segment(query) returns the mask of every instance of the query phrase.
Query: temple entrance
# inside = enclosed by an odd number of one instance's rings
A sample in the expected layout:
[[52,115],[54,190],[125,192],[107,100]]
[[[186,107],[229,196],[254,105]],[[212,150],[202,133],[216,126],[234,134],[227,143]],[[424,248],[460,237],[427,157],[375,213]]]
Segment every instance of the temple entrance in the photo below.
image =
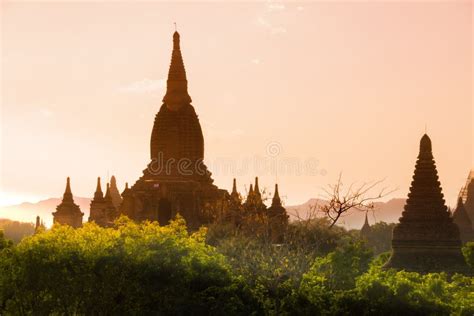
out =
[[170,221],[172,216],[172,212],[171,203],[168,199],[164,198],[163,198],[159,200],[158,215],[158,221],[161,226],[163,226],[168,225]]

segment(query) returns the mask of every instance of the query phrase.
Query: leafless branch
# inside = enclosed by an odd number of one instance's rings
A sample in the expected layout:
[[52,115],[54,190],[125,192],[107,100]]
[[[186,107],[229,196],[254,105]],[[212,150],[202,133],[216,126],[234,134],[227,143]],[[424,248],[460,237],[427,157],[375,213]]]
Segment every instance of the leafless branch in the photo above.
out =
[[324,189],[328,203],[319,207],[321,211],[331,221],[330,228],[334,226],[341,217],[349,214],[351,210],[366,211],[373,210],[375,201],[389,195],[396,190],[389,190],[385,187],[381,188],[376,195],[370,194],[385,180],[380,180],[370,183],[365,182],[357,186],[355,183],[350,184],[347,190],[343,190],[342,174],[341,172],[335,185],[330,185]]

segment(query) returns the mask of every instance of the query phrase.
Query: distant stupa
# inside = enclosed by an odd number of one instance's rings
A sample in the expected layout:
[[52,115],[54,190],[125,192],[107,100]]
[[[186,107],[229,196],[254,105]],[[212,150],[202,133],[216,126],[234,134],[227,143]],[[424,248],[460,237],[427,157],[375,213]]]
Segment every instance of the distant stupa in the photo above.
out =
[[462,197],[459,197],[457,206],[453,214],[453,221],[458,227],[460,231],[460,236],[463,243],[474,241],[474,231],[472,227],[472,223],[463,204]]
[[360,236],[368,241],[369,237],[371,231],[371,228],[368,221],[368,215],[366,211],[365,217],[365,221],[360,231]]
[[56,211],[52,213],[53,217],[53,222],[55,223],[69,225],[75,228],[82,226],[82,220],[84,213],[81,212],[79,206],[74,203],[73,196],[71,191],[70,182],[70,178],[68,177],[65,191],[63,197],[62,202],[57,206]]
[[464,190],[465,192],[465,199],[464,206],[468,215],[469,215],[471,222],[473,222],[474,224],[474,172],[471,172],[467,182]]
[[453,222],[445,204],[432,152],[432,146],[430,138],[425,134],[421,139],[419,153],[410,190],[402,216],[393,231],[392,246],[392,255],[385,267],[400,270],[412,271],[424,273],[434,272],[461,273],[470,273],[461,251],[461,243],[459,229]]
[[288,221],[289,217],[286,211],[281,202],[278,189],[278,184],[275,184],[275,190],[271,205],[267,211],[267,215],[269,220],[270,236],[272,243],[280,243],[284,242],[284,235],[288,226]]

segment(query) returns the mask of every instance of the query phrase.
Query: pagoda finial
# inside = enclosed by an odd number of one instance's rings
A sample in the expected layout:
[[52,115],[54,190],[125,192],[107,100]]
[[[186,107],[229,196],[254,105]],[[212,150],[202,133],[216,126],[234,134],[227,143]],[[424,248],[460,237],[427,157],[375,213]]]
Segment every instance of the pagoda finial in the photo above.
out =
[[165,95],[163,101],[167,106],[171,110],[178,110],[182,106],[186,104],[190,104],[192,100],[189,95],[187,89],[187,81],[185,69],[181,53],[180,46],[180,35],[176,30],[173,35],[173,46],[172,57],[168,75],[167,86],[167,90]]
[[68,193],[70,194],[71,193],[70,182],[70,177],[67,177],[67,182],[65,192],[65,194]]
[[174,22],[175,30],[176,33],[177,31],[177,24],[178,23]]
[[427,134],[424,134],[420,141],[420,149],[419,158],[421,157],[429,159],[433,157],[432,154],[432,145],[431,140]]

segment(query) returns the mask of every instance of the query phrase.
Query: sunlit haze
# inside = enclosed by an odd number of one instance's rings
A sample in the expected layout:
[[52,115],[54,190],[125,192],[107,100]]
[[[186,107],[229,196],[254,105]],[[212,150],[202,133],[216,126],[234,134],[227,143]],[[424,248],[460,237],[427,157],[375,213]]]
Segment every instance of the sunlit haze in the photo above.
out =
[[67,175],[71,177],[72,190],[75,196],[92,197],[97,177],[116,175],[120,191],[126,182],[133,184],[142,174],[150,158],[150,137],[155,115],[162,103],[170,61],[175,21],[181,36],[181,48],[188,79],[189,93],[203,129],[205,145],[205,160],[218,187],[230,190],[235,176],[241,193],[257,175],[262,186],[271,189],[277,180],[285,205],[299,204],[322,194],[322,188],[335,181],[341,171],[345,183],[384,180],[384,185],[397,191],[385,198],[405,197],[409,188],[421,137],[426,130],[430,136],[444,194],[449,205],[454,205],[459,191],[473,165],[473,26],[473,8],[470,1],[420,2],[401,1],[384,3],[358,2],[153,3],[61,2],[5,2],[1,4],[2,65],[1,74],[1,168],[0,206],[62,195]]

